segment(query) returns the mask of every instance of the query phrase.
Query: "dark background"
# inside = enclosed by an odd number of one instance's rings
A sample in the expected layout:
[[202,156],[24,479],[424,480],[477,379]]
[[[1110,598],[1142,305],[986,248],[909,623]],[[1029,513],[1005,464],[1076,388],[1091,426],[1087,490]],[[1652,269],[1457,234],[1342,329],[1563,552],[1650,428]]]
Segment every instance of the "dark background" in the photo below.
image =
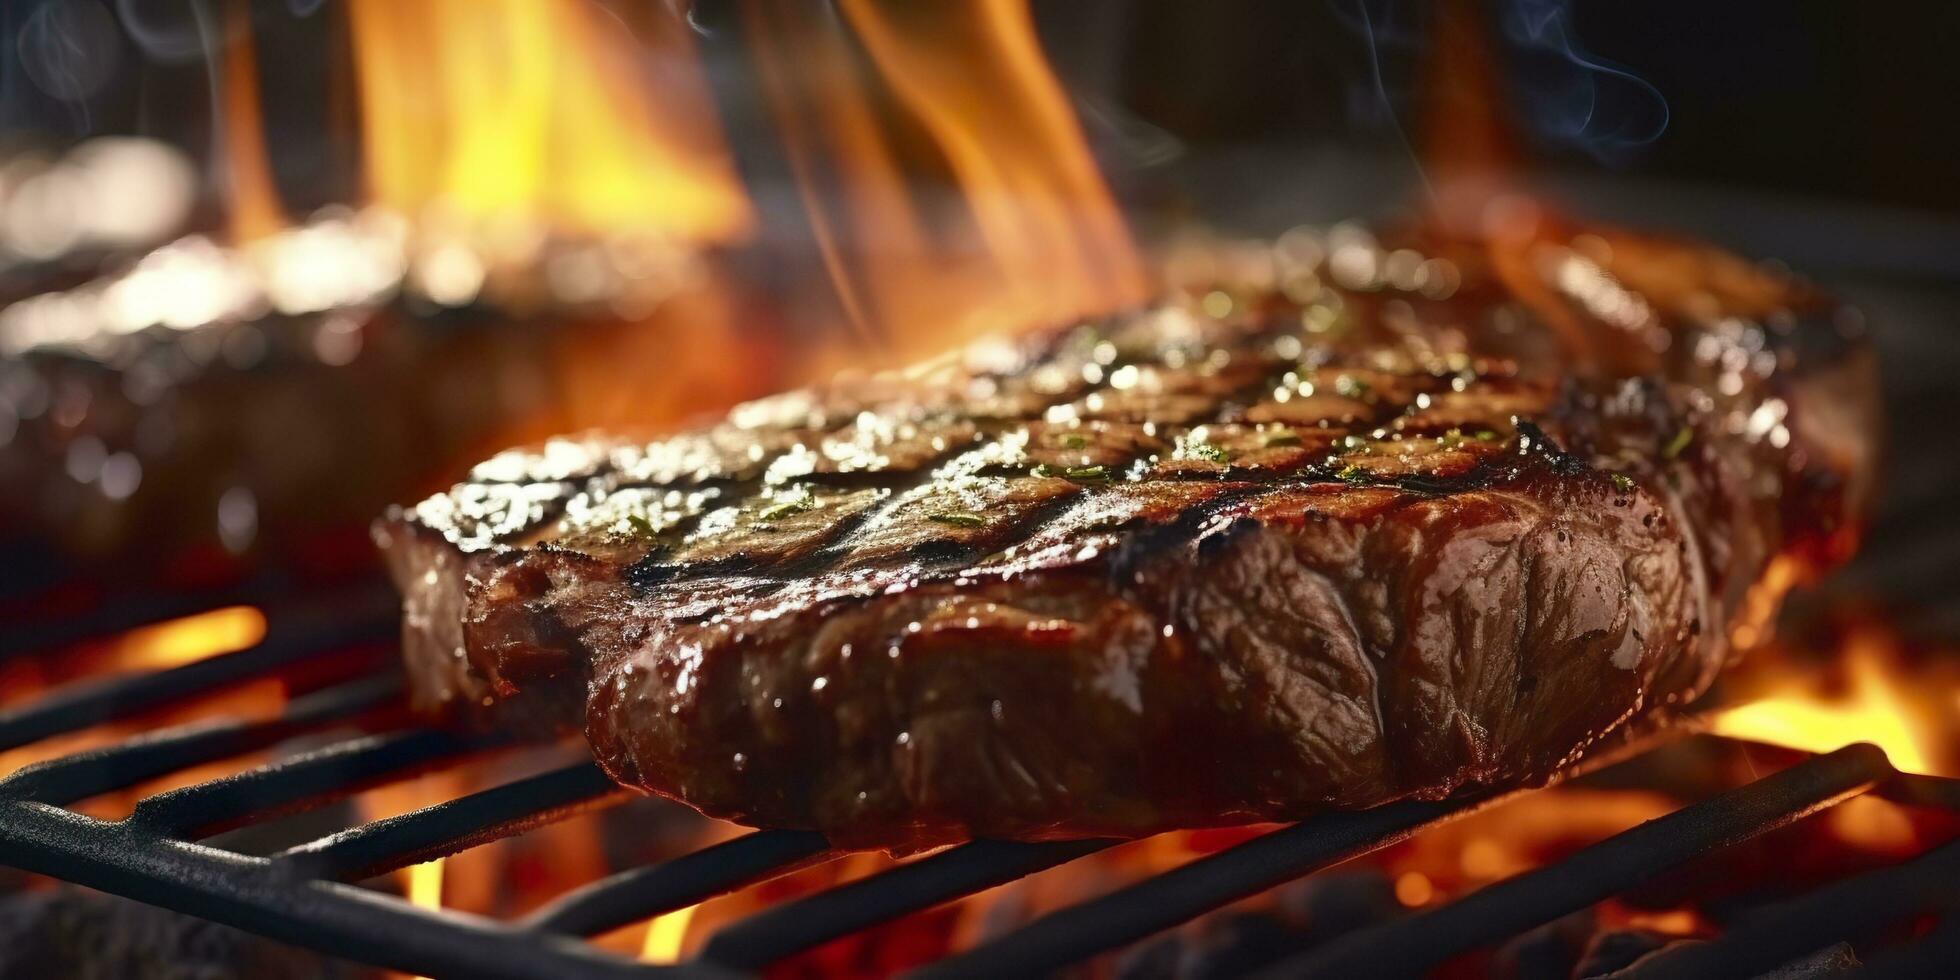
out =
[[[1960,205],[1960,56],[1960,4],[1926,0],[1637,0],[1491,0],[1481,5],[1496,37],[1519,20],[1560,27],[1562,38],[1497,46],[1532,164],[1549,171],[1629,174],[1953,213]],[[1261,143],[1400,151],[1396,125],[1412,125],[1415,75],[1428,42],[1433,3],[1422,0],[1211,0],[1033,0],[1050,56],[1079,97],[1113,171],[1144,169],[1171,150],[1194,154]],[[132,132],[161,136],[202,155],[208,145],[209,81],[203,53],[223,30],[223,0],[5,0],[0,18],[0,131],[60,143],[89,133]],[[283,185],[325,195],[352,161],[346,139],[324,140],[350,109],[333,96],[346,66],[337,0],[257,0],[252,15]],[[743,70],[732,32],[719,29],[701,44],[718,79],[738,78]],[[1619,68],[1651,85],[1670,115],[1664,132],[1641,146],[1618,137],[1650,131],[1656,104],[1639,87],[1586,64]],[[1583,96],[1587,85],[1600,95],[1591,124],[1576,134],[1550,108]],[[735,19],[731,0],[699,0],[693,16],[711,31]],[[668,0],[614,0],[614,6],[654,5]]]
[[[1548,169],[1642,175],[1939,210],[1960,209],[1960,4],[1923,0],[1848,3],[1843,0],[1569,0],[1491,0],[1482,7],[1496,37],[1509,18],[1560,19],[1571,52],[1503,39],[1494,47],[1535,163]],[[1429,42],[1431,3],[1321,0],[1297,3],[1211,2],[1044,3],[1037,0],[1053,57],[1064,74],[1114,98],[1136,116],[1199,148],[1277,141],[1399,147],[1385,103],[1405,127],[1413,125],[1416,69]],[[1617,67],[1650,83],[1671,114],[1664,132],[1644,146],[1614,146],[1607,134],[1648,129],[1651,107],[1638,88],[1576,64],[1580,59]],[[1576,138],[1533,110],[1591,81],[1601,96],[1589,137]],[[1113,33],[1124,37],[1114,53],[1100,48]],[[1371,59],[1381,65],[1381,88],[1375,88]]]

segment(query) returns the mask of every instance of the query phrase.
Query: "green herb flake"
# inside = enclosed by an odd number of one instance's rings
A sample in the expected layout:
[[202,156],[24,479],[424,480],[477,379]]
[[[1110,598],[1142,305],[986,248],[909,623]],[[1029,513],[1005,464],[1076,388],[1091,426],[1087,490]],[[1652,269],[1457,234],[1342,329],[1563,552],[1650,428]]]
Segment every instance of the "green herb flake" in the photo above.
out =
[[1060,444],[1065,448],[1074,449],[1081,449],[1090,446],[1090,440],[1087,436],[1077,433],[1063,434],[1059,439]]
[[1264,433],[1262,437],[1263,445],[1270,447],[1275,446],[1293,446],[1300,445],[1302,440],[1299,434],[1289,429],[1281,429]]
[[1450,428],[1439,438],[1439,446],[1444,449],[1455,449],[1464,442],[1465,436],[1459,428]]
[[1367,473],[1358,466],[1350,464],[1344,467],[1335,474],[1338,479],[1350,483],[1358,483],[1364,481],[1367,477]]
[[645,537],[652,537],[657,533],[657,529],[646,516],[638,514],[627,515],[625,521],[635,534]]
[[1493,442],[1498,441],[1499,437],[1498,433],[1493,430],[1487,429],[1478,430],[1473,436],[1477,441],[1484,442]]
[[1662,450],[1664,458],[1671,460],[1680,456],[1682,452],[1686,450],[1693,440],[1693,431],[1691,427],[1683,425],[1674,435]]
[[1624,474],[1615,473],[1610,476],[1615,486],[1623,493],[1631,493],[1634,489],[1636,485],[1634,480]]
[[758,513],[757,520],[764,522],[772,521],[809,510],[816,506],[815,500],[807,488],[801,490],[795,495],[780,499]]
[[1223,448],[1206,442],[1192,442],[1185,445],[1185,453],[1187,457],[1223,464],[1229,461],[1230,453]]
[[1037,464],[1030,471],[1033,476],[1045,478],[1057,475],[1055,467],[1046,464]]
[[1069,467],[1064,472],[1064,476],[1072,480],[1102,480],[1108,478],[1108,470],[1106,466],[1099,465]]
[[935,522],[963,528],[975,528],[983,526],[986,522],[985,518],[977,514],[962,512],[942,512],[927,515],[928,519]]

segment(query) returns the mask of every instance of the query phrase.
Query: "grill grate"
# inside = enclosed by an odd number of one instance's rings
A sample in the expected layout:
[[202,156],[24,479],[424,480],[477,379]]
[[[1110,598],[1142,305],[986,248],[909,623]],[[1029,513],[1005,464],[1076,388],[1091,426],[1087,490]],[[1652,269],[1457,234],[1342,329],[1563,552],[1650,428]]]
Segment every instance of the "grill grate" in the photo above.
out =
[[[203,843],[214,834],[458,761],[500,744],[493,739],[425,729],[387,713],[400,693],[395,677],[370,674],[296,697],[273,720],[192,723],[26,767],[0,781],[0,862],[370,964],[439,977],[742,976],[824,942],[1094,853],[1115,842],[971,842],[757,914],[720,929],[691,963],[666,968],[631,962],[581,940],[837,856],[815,833],[758,831],[667,861],[622,871],[574,890],[517,922],[425,908],[349,883],[503,838],[603,803],[620,792],[590,762],[563,767],[258,857]],[[1895,773],[1877,748],[1859,745],[1816,757],[1600,842],[1566,859],[1490,886],[1444,905],[1349,935],[1274,967],[1272,976],[1336,977],[1416,974],[1461,952],[1482,948],[1631,888],[1669,869],[1870,791],[1903,804],[1960,811],[1960,781]],[[1480,803],[1410,802],[1298,823],[1052,914],[918,971],[931,978],[1031,975],[1079,962],[1465,813]],[[9,749],[147,711],[372,643],[395,630],[393,614],[362,599],[338,615],[274,615],[266,638],[250,649],[148,674],[81,682],[0,714],[0,749]],[[1642,976],[1729,977],[1772,969],[1835,938],[1960,905],[1960,842],[1756,911],[1712,943],[1677,948]],[[65,809],[77,801],[379,714],[394,723],[242,773],[146,797],[125,820],[108,823]],[[1871,976],[1949,976],[1960,953],[1960,930],[1950,925],[1913,944],[1879,952],[1867,968]]]

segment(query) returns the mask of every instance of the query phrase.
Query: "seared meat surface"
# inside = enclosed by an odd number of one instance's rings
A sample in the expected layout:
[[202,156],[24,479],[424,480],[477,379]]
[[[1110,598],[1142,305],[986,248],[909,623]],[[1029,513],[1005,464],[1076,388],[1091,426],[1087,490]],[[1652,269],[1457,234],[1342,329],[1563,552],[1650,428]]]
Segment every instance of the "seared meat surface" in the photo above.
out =
[[1172,827],[1265,820],[1547,780],[1598,745],[1663,719],[1707,689],[1737,641],[1758,636],[1783,587],[1848,550],[1866,483],[1869,364],[1831,307],[1728,257],[1624,238],[1604,260],[1547,240],[1524,278],[1493,251],[1444,242],[1455,291],[1310,281],[1239,291],[1228,313],[1167,305],[968,350],[905,372],[857,378],[748,405],[718,424],[659,440],[575,437],[491,458],[454,489],[391,515],[377,530],[406,598],[406,653],[418,700],[494,723],[580,728],[615,779],[748,824],[819,829],[841,844],[911,849],[971,836],[1035,838],[1142,834]]

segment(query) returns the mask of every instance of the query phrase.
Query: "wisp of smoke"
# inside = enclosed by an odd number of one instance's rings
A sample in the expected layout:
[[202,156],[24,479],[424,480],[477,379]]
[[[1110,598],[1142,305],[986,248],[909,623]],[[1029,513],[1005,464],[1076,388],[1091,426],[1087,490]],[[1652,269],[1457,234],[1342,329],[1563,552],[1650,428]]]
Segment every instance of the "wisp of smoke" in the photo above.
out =
[[1659,139],[1669,123],[1669,105],[1660,91],[1645,79],[1584,50],[1575,34],[1570,0],[1508,0],[1498,7],[1498,21],[1525,116],[1539,136],[1583,150],[1608,163]]
[[[1580,150],[1603,162],[1617,163],[1661,137],[1669,122],[1669,104],[1656,87],[1632,71],[1588,51],[1580,41],[1574,21],[1573,0],[1487,0],[1488,25],[1502,72],[1512,80],[1512,93],[1489,93],[1494,98],[1508,95],[1520,121],[1541,141]],[[1395,107],[1407,97],[1408,77],[1395,72],[1420,62],[1420,49],[1433,41],[1434,0],[1328,0],[1336,19],[1355,33],[1365,48],[1363,76],[1356,79],[1352,108],[1357,118],[1377,125],[1385,123],[1407,144]]]

